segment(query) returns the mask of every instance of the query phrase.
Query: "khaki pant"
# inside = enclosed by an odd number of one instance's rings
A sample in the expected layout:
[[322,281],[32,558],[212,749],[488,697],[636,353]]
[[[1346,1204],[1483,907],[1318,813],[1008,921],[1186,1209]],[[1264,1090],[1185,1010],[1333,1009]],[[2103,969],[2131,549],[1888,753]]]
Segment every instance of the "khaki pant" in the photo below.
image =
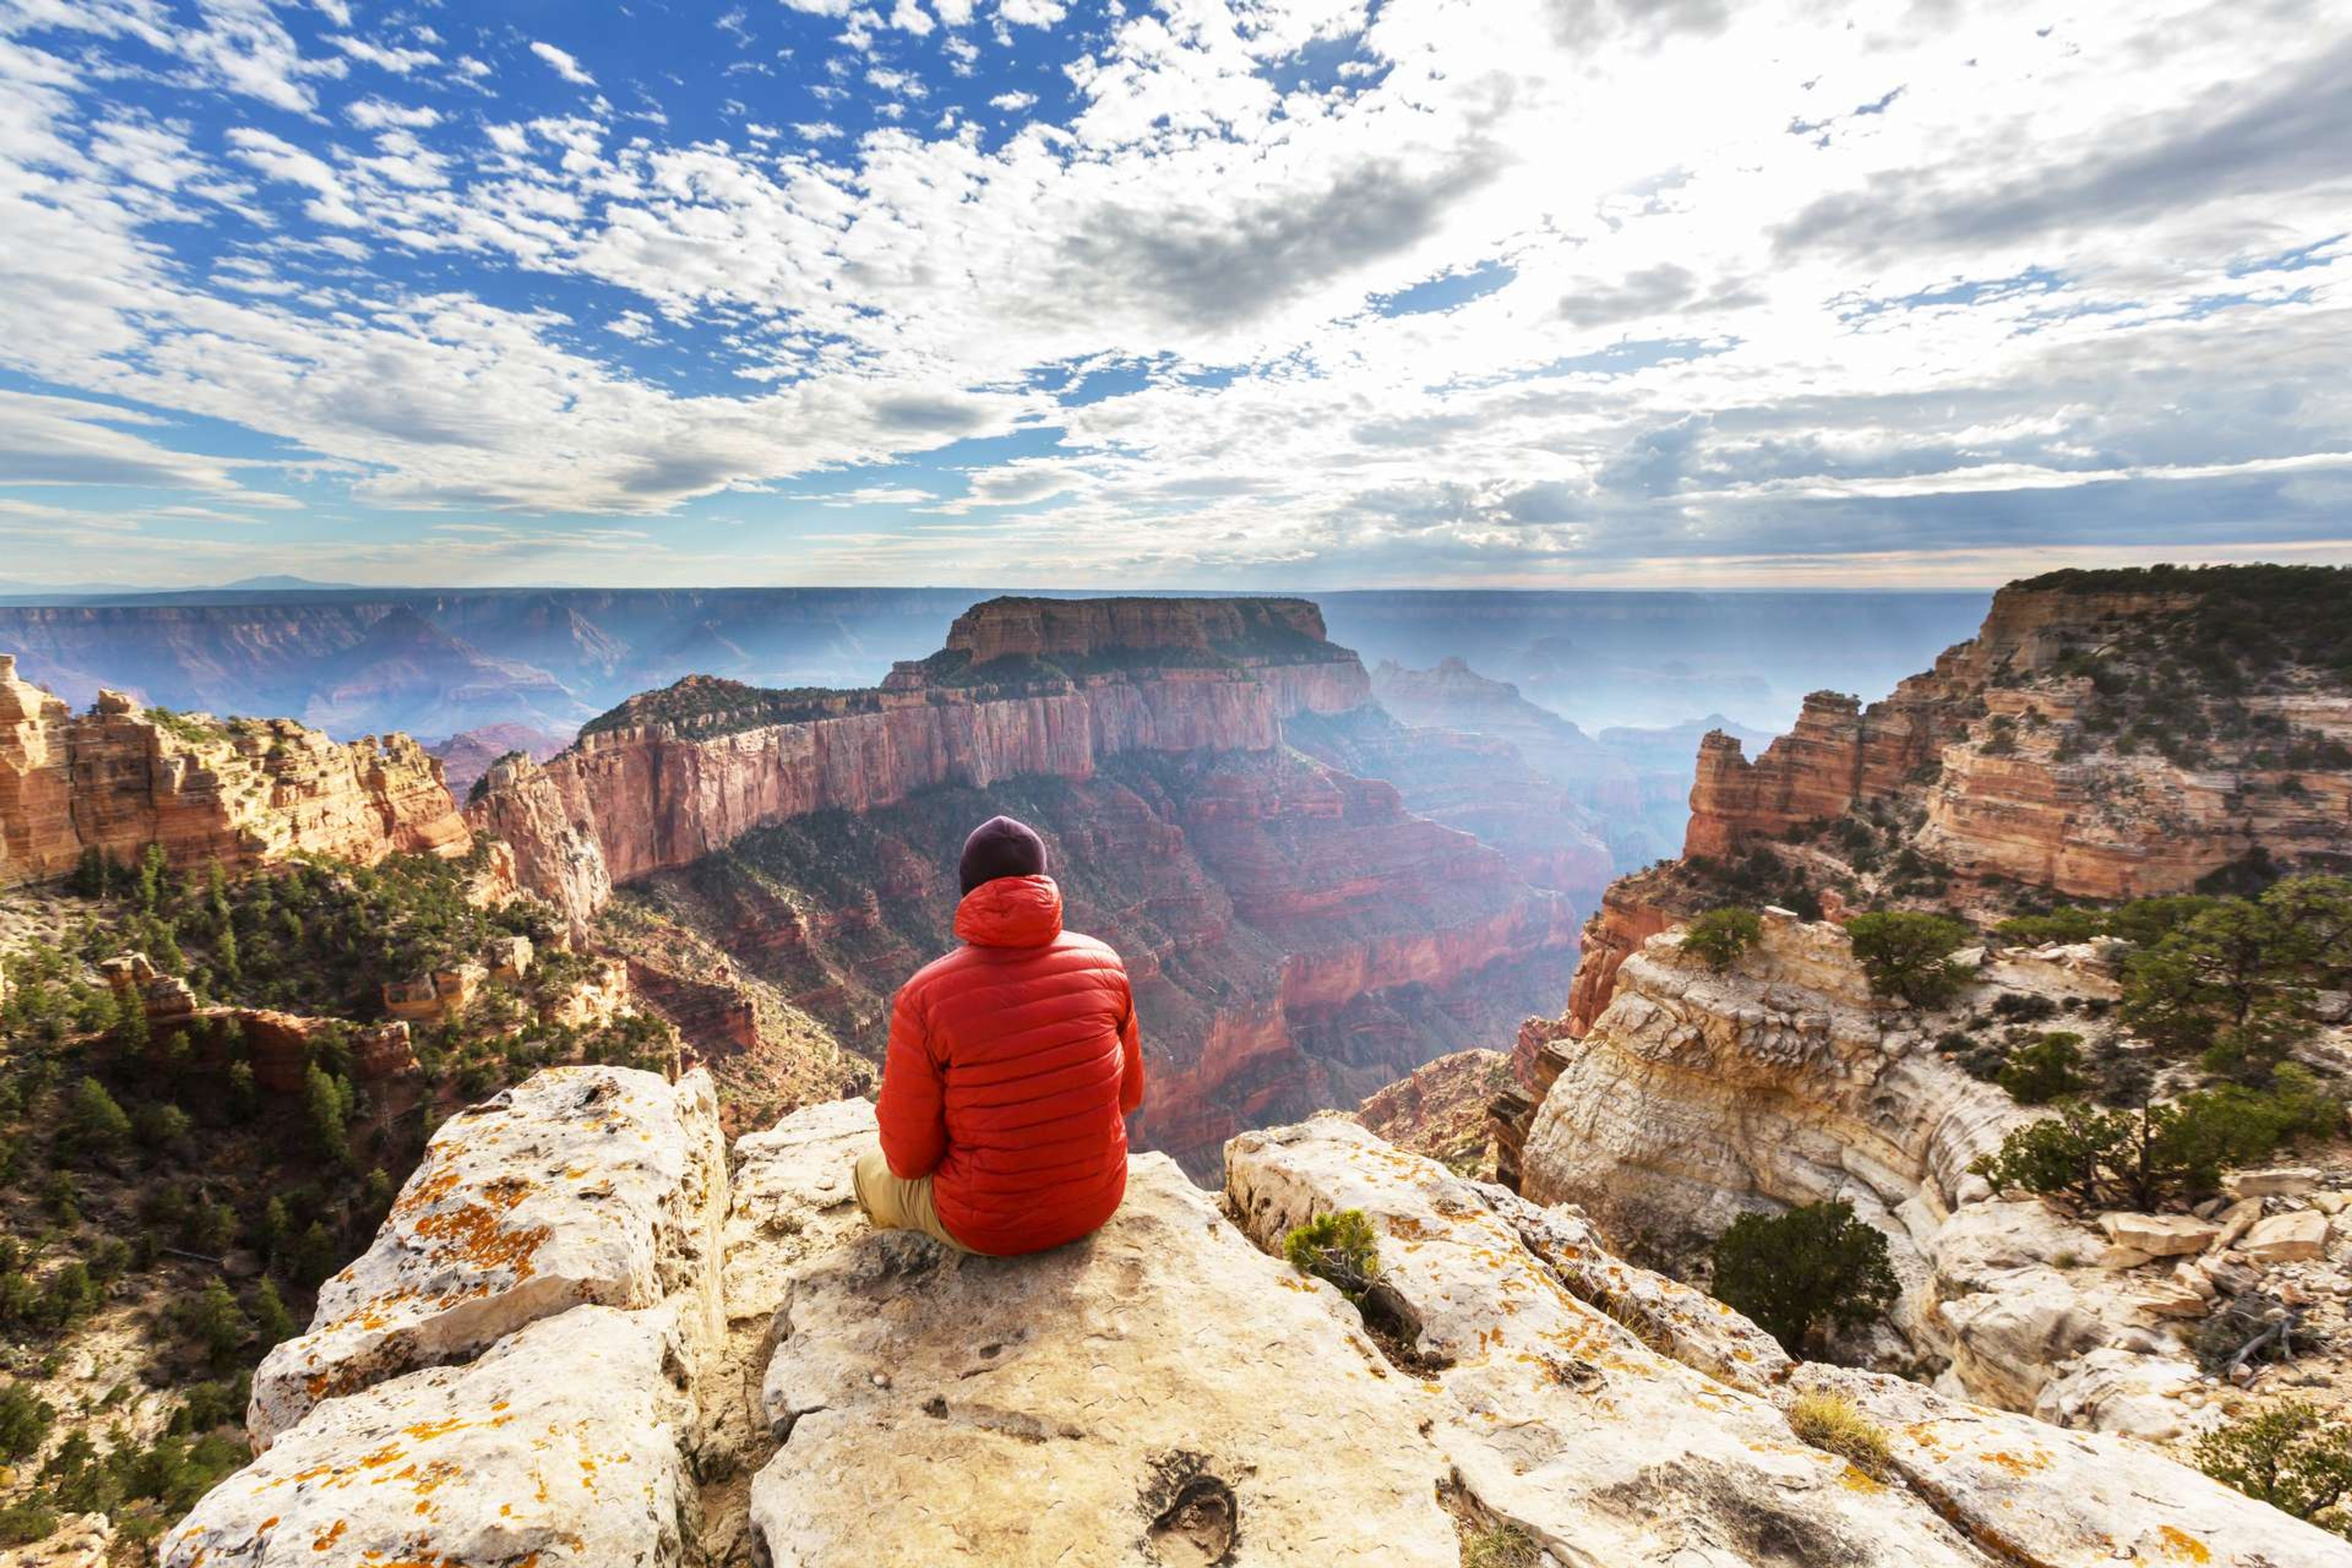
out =
[[858,1204],[871,1224],[878,1230],[910,1230],[925,1234],[958,1251],[973,1252],[948,1232],[937,1217],[930,1175],[908,1181],[893,1174],[877,1142],[859,1154],[854,1165],[854,1186]]

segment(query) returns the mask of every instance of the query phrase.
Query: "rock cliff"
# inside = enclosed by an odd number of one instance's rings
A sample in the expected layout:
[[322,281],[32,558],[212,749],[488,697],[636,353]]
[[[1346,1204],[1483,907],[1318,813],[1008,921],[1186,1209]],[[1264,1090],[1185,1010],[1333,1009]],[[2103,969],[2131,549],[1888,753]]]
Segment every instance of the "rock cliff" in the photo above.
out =
[[[872,1127],[862,1101],[813,1106],[714,1162],[708,1095],[614,1068],[526,1084],[492,1113],[504,1135],[471,1154],[453,1122],[446,1158],[413,1177],[373,1258],[414,1258],[418,1215],[452,1215],[448,1239],[430,1266],[356,1267],[346,1308],[437,1324],[411,1363],[320,1394],[251,1467],[214,1489],[161,1543],[164,1565],[520,1563],[557,1565],[757,1561],[784,1568],[949,1561],[1089,1568],[1454,1563],[1506,1548],[1620,1568],[1806,1562],[1907,1568],[2183,1561],[2244,1568],[2347,1568],[2352,1548],[2131,1445],[1970,1407],[1889,1379],[1789,1364],[1754,1328],[1608,1256],[1577,1218],[1455,1177],[1338,1119],[1245,1137],[1232,1151],[1229,1219],[1160,1158],[1136,1159],[1124,1207],[1096,1237],[1029,1259],[958,1257],[919,1237],[871,1234],[856,1217],[846,1164]],[[1369,1311],[1267,1255],[1288,1226],[1341,1207],[1363,1208],[1379,1234],[1385,1285]],[[1817,1384],[1849,1397],[1890,1432],[1889,1464],[1875,1475],[1797,1440],[1781,1411]],[[599,1146],[584,1096],[662,1110],[622,1173]],[[564,1276],[611,1281],[607,1292],[530,1291],[530,1261],[555,1251],[593,1262]]]
[[1841,1199],[1887,1237],[1903,1292],[1892,1316],[1900,1361],[1942,1368],[1946,1392],[2077,1426],[2176,1443],[2219,1419],[2219,1395],[2190,1353],[2190,1332],[2221,1300],[2283,1289],[2292,1300],[2330,1300],[2351,1289],[2352,1231],[2334,1232],[2315,1210],[2318,1247],[2293,1257],[2244,1249],[2247,1226],[2107,1215],[2104,1228],[2030,1197],[1999,1197],[1969,1166],[2034,1113],[1937,1050],[1937,1042],[2005,998],[2034,999],[2080,1029],[2116,996],[2106,958],[2093,947],[1995,950],[1971,992],[1946,1011],[1901,1011],[1874,997],[1839,929],[1768,911],[1762,941],[1721,972],[1682,952],[1679,928],[1651,938],[1617,967],[1613,998],[1578,1041],[1555,1047],[1556,1069],[1519,1153],[1519,1189],[1536,1202],[1574,1202],[1612,1237],[1685,1260],[1744,1211]]
[[67,876],[90,850],[130,865],[152,843],[177,867],[200,866],[215,858],[230,869],[300,854],[324,855],[371,864],[395,851],[462,855],[471,840],[442,781],[440,765],[406,736],[369,737],[346,746],[290,721],[218,720],[143,708],[122,695],[103,691],[92,710],[76,715],[64,702],[17,677],[14,658],[0,654],[0,887]]
[[[1796,725],[1751,763],[1730,737],[1710,734],[1701,747],[1685,855],[1723,859],[1761,842],[1790,837],[1872,803],[1922,816],[1912,840],[1918,854],[1965,877],[2009,879],[2074,897],[2114,899],[2180,891],[2261,850],[2279,865],[2339,866],[2352,860],[2352,699],[2324,628],[2352,616],[2352,576],[2334,569],[2238,568],[2202,573],[2060,574],[2001,589],[1979,634],[1870,707],[1832,691],[1809,696]],[[2263,621],[2286,616],[2313,622],[2280,638],[2263,631]]]
[[941,784],[980,788],[1024,773],[1088,779],[1103,759],[1130,752],[1272,749],[1289,713],[1341,711],[1368,700],[1368,682],[1355,656],[1323,640],[1319,615],[1304,600],[1006,600],[979,605],[958,618],[940,654],[898,667],[878,690],[777,692],[698,677],[635,699],[587,726],[576,745],[541,766],[512,759],[491,769],[467,811],[474,824],[514,844],[522,881],[581,923],[603,906],[613,885],[692,862],[755,829],[824,810],[868,811]]

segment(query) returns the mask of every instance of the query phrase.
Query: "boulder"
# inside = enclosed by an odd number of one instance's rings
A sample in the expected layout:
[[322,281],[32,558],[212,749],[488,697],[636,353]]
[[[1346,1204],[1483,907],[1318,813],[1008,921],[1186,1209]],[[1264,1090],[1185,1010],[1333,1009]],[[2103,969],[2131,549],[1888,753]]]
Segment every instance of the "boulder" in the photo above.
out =
[[651,1307],[680,1292],[696,1298],[688,1321],[707,1334],[717,1323],[716,1245],[726,1196],[726,1163],[709,1079],[698,1072],[673,1086],[653,1073],[603,1066],[551,1068],[442,1124],[367,1253],[322,1285],[310,1331],[273,1349],[255,1374],[247,1427],[265,1448],[318,1403],[410,1370],[462,1358],[530,1322],[589,1301],[627,1309]]
[[2251,1258],[2268,1264],[2314,1259],[2324,1256],[2329,1226],[2328,1217],[2315,1210],[2302,1210],[2269,1216],[2254,1223],[2239,1243],[2239,1250]]
[[1165,1156],[1136,1157],[1124,1206],[1097,1236],[1047,1253],[1006,1260],[956,1254],[919,1236],[864,1234],[806,1264],[791,1281],[763,1400],[784,1442],[751,1487],[752,1529],[773,1568],[830,1568],[847,1563],[1066,1564],[1070,1568],[1219,1563],[1454,1563],[1459,1547],[1436,1490],[1446,1467],[1420,1432],[1434,1412],[1424,1392],[1381,1358],[1338,1292],[1254,1251]]
[[2272,1196],[2301,1196],[2314,1192],[2318,1184],[2320,1173],[2312,1167],[2280,1167],[2257,1170],[2242,1170],[2230,1176],[2224,1184],[2231,1195],[2239,1199]]
[[256,1462],[211,1491],[162,1543],[163,1568],[388,1568],[392,1564],[534,1564],[538,1568],[662,1568],[683,1562],[680,1509],[694,1496],[682,1443],[695,1415],[684,1385],[685,1345],[667,1308],[637,1314],[589,1305],[523,1327],[468,1365],[415,1371],[323,1404]]
[[2185,1215],[2149,1215],[2111,1211],[2100,1215],[2097,1222],[2115,1246],[2157,1258],[2200,1253],[2221,1233],[2221,1225]]

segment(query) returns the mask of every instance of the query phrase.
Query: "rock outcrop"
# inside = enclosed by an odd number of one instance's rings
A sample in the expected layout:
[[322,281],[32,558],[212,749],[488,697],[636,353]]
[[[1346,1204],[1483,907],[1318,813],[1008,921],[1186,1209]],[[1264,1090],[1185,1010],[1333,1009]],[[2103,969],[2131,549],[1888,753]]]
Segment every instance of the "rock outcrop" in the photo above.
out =
[[[446,1363],[396,1372],[315,1401],[254,1465],[215,1489],[161,1543],[164,1568],[536,1563],[541,1568],[755,1561],[785,1568],[936,1561],[1090,1568],[1324,1568],[1338,1562],[1444,1565],[1519,1541],[1558,1561],[1630,1568],[1832,1561],[1854,1568],[2074,1568],[2116,1555],[2249,1568],[2348,1568],[2352,1548],[2130,1445],[1966,1406],[1890,1379],[1790,1364],[1751,1324],[1608,1256],[1580,1219],[1449,1173],[1336,1118],[1236,1141],[1227,1198],[1240,1228],[1161,1158],[1137,1159],[1124,1207],[1097,1237],[1032,1258],[982,1259],[863,1225],[849,1190],[848,1162],[872,1133],[871,1107],[849,1100],[809,1108],[740,1142],[723,1200],[665,1188],[683,1237],[678,1279],[628,1304],[553,1300],[440,1345]],[[1289,1226],[1345,1206],[1363,1209],[1378,1230],[1382,1281],[1362,1308],[1271,1256]],[[537,1176],[583,1158],[574,1073],[526,1083],[498,1113],[497,1142]],[[608,1201],[594,1173],[533,1189],[533,1222],[608,1258],[640,1249],[642,1206]],[[1889,1429],[1891,1467],[1875,1475],[1797,1440],[1781,1409],[1822,1382]],[[467,1164],[451,1191],[495,1211],[518,1169],[514,1160]],[[676,1152],[716,1139],[708,1100],[679,1089]],[[617,1093],[651,1098],[664,1088],[605,1070]],[[402,1310],[404,1287],[385,1275],[383,1306]]]
[[[1900,1012],[1875,999],[1839,929],[1768,913],[1762,942],[1721,973],[1682,952],[1678,929],[1652,938],[1618,970],[1613,1000],[1580,1039],[1565,1045],[1517,1161],[1520,1190],[1538,1203],[1575,1202],[1611,1236],[1686,1257],[1745,1211],[1842,1199],[1887,1237],[1902,1291],[1892,1318],[1907,1358],[1946,1367],[1939,1388],[2064,1424],[2179,1442],[2218,1417],[2187,1342],[2218,1297],[2256,1289],[2264,1266],[2352,1249],[2318,1212],[2279,1213],[2263,1238],[2195,1217],[2107,1214],[2097,1226],[2033,1198],[1999,1198],[1969,1166],[2033,1113],[1966,1072],[1932,1045],[1992,995],[2035,996],[2080,1021],[2114,1000],[2116,986],[2091,949],[1996,952],[1980,973],[1983,989],[1948,1014]],[[2306,1299],[2327,1288],[2316,1278],[2284,1282]],[[2254,1243],[2274,1235],[2283,1247],[2268,1257]]]
[[395,851],[462,855],[471,840],[443,783],[439,764],[406,736],[369,737],[345,746],[290,721],[222,720],[146,710],[119,693],[102,692],[91,711],[75,715],[64,702],[16,676],[15,658],[0,654],[0,887],[64,878],[92,850],[126,865],[157,844],[175,868],[216,861],[232,869],[308,853],[373,864]]
[[442,1124],[368,1253],[322,1284],[310,1331],[275,1348],[256,1373],[247,1425],[257,1443],[268,1447],[320,1403],[412,1371],[465,1358],[536,1321],[587,1302],[632,1310],[673,1304],[684,1332],[709,1337],[717,1304],[708,1250],[725,1202],[726,1173],[709,1079],[692,1075],[676,1087],[640,1070],[580,1066],[549,1069]]
[[1834,691],[1811,695],[1794,728],[1749,763],[1737,741],[1717,732],[1703,741],[1684,853],[1722,860],[1760,842],[1793,836],[1869,803],[1924,817],[1911,842],[1917,853],[1964,876],[2008,879],[2070,896],[2110,900],[2179,891],[2260,850],[2278,865],[2339,866],[2352,862],[2352,696],[2336,670],[2301,663],[2291,647],[2253,669],[2212,647],[2229,626],[2269,614],[2352,616],[2352,582],[2315,568],[2288,606],[2273,604],[2276,587],[2225,571],[2117,578],[2112,590],[2063,574],[2001,589],[1979,633],[1867,708]]

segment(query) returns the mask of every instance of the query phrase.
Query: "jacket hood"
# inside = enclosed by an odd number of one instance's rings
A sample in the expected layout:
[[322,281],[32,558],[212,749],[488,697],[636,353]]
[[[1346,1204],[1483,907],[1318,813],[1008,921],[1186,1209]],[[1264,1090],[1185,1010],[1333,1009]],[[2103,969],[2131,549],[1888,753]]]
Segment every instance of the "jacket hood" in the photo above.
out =
[[1057,885],[1050,876],[1002,877],[982,884],[961,899],[954,921],[954,935],[974,946],[1013,948],[1042,946],[1055,940],[1063,931],[1063,900]]

